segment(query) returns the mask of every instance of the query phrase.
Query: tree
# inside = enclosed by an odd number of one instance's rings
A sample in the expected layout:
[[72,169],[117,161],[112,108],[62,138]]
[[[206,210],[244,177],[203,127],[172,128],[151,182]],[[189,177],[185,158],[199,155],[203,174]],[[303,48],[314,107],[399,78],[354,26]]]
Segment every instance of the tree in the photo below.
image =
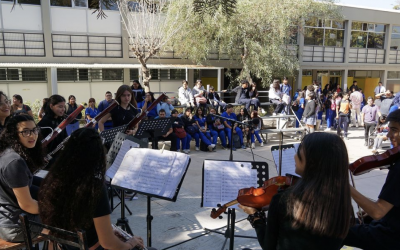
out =
[[[186,16],[176,16],[169,14],[169,8],[170,0],[139,0],[135,1],[129,0],[121,0],[117,2],[124,26],[129,36],[129,45],[130,49],[138,60],[141,65],[144,86],[146,92],[150,91],[150,86],[149,84],[151,77],[150,71],[147,67],[147,61],[159,52],[184,25],[180,22],[180,18],[186,18]],[[182,7],[181,2],[174,5],[178,9]]]
[[[238,0],[234,12],[230,16],[226,16],[221,6],[212,14],[192,15],[190,19],[182,20],[184,26],[173,38],[174,51],[198,63],[208,63],[207,58],[209,52],[215,50],[219,51],[228,59],[232,60],[232,66],[239,65],[243,68],[238,78],[246,78],[251,81],[252,76],[263,79],[264,85],[275,75],[293,75],[298,68],[297,47],[290,44],[298,32],[302,32],[304,20],[316,17],[323,20],[327,19],[338,20],[342,19],[339,9],[332,1],[317,2],[313,0]],[[177,12],[179,7],[174,6],[179,2],[185,2],[187,11],[193,12],[193,0],[178,0],[171,4],[170,14]]]
[[396,0],[398,1],[395,1],[395,6],[394,4],[393,9],[398,10],[400,10],[400,0]]

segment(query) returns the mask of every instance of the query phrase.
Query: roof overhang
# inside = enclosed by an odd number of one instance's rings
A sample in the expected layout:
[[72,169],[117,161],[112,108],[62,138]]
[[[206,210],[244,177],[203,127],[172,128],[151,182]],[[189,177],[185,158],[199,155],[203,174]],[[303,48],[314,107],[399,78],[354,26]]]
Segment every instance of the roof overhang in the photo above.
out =
[[[142,68],[141,64],[81,64],[59,63],[0,63],[0,68]],[[147,64],[148,69],[223,69],[224,67],[207,66],[203,65],[177,64]]]

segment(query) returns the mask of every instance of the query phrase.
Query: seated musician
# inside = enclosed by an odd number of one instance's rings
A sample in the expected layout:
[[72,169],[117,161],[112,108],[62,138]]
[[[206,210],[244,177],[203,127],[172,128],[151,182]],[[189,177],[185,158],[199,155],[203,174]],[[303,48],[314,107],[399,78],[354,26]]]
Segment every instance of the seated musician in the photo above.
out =
[[270,204],[267,219],[264,213],[253,208],[240,205],[243,210],[250,215],[248,219],[256,230],[257,236],[262,249],[273,249],[290,250],[313,249],[336,250],[340,249],[349,229],[351,222],[352,209],[349,185],[342,185],[349,182],[348,168],[349,164],[346,146],[342,140],[336,135],[325,133],[316,133],[305,136],[294,158],[297,172],[301,177],[294,186],[273,196]]
[[135,236],[124,243],[114,234],[110,219],[111,210],[108,199],[107,190],[105,183],[105,175],[106,167],[104,150],[101,139],[97,131],[92,128],[82,128],[73,132],[56,162],[42,182],[41,188],[39,192],[39,202],[40,216],[44,224],[67,230],[74,231],[81,229],[85,230],[89,248],[92,249],[105,249],[126,250],[138,247],[139,250],[144,246],[142,238]]
[[[358,224],[350,228],[350,230],[344,242],[345,245],[352,246],[368,250],[371,249],[400,249],[400,187],[399,183],[400,177],[400,160],[395,160],[390,166],[386,181],[381,191],[377,201],[372,201],[360,193],[351,186],[351,193],[352,197],[363,210],[373,219],[371,223],[362,225]],[[397,110],[388,115],[385,121],[389,121],[389,131],[387,135],[394,148],[400,146],[400,110]]]
[[[118,89],[116,93],[116,97],[115,99],[119,104],[107,114],[98,122],[100,132],[104,131],[104,124],[108,121],[111,116],[113,125],[114,128],[124,125],[128,125],[127,124],[134,119],[137,114],[137,104],[133,95],[131,88],[127,85],[121,85]],[[125,132],[128,134],[135,134],[137,130],[137,125],[135,128]]]
[[[171,141],[171,146],[170,151],[177,151],[177,137],[173,131],[172,125],[170,125],[170,127],[166,134],[159,136],[154,135],[152,141],[152,149],[158,149],[158,144],[159,140],[170,141]],[[159,110],[159,116],[155,117],[155,119],[160,119],[167,118],[166,116],[166,112],[164,109],[160,109],[162,110]]]
[[19,223],[19,214],[23,212],[28,214],[29,219],[39,221],[39,209],[37,201],[37,194],[40,186],[41,178],[32,175],[44,165],[44,157],[42,153],[42,146],[41,141],[38,137],[39,129],[30,115],[25,114],[21,114],[10,118],[3,131],[0,137],[0,202],[2,205],[0,208],[0,238],[10,242],[24,242],[23,231]]

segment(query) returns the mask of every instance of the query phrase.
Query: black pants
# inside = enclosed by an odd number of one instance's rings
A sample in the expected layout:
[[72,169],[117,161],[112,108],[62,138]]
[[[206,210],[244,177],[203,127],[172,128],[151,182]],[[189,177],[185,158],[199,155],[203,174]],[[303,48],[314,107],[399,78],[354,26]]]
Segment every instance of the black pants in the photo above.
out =
[[374,130],[376,126],[376,124],[374,123],[364,123],[365,135],[364,134],[365,140],[366,141],[368,141],[369,137],[369,136]]
[[270,99],[270,103],[271,102],[274,104],[275,108],[274,113],[278,114],[282,112],[282,111],[285,107],[286,105],[285,103],[280,101],[277,99]]
[[250,106],[250,105],[254,105],[254,110],[258,110],[258,108],[260,104],[259,100],[257,99],[239,99],[239,104],[244,104],[246,109],[249,110]]
[[339,119],[337,129],[337,135],[341,136],[340,135],[341,131],[341,127],[343,124],[344,136],[345,137],[347,137],[348,131],[349,121],[349,117],[347,116],[339,116]]
[[154,136],[152,142],[152,149],[158,149],[158,144],[159,140],[166,141],[171,141],[171,146],[170,151],[177,151],[177,135],[176,137],[175,133],[172,133],[167,136],[168,137],[158,136]]

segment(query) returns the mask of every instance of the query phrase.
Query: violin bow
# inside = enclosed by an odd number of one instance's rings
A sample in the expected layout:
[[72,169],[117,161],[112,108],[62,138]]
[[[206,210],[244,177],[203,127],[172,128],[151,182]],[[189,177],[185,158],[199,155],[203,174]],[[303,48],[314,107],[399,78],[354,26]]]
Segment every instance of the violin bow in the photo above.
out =
[[65,127],[73,121],[74,121],[76,117],[80,114],[84,107],[83,105],[79,105],[77,109],[74,111],[65,119],[55,128],[53,132],[48,135],[47,137],[42,140],[42,146],[44,147],[46,146],[61,133],[64,128],[65,130]]
[[[357,211],[358,217],[360,224],[364,224],[364,219],[362,215],[361,208],[358,204],[357,202],[358,212]],[[354,178],[352,171],[349,169],[350,178],[353,188],[356,189]]]

